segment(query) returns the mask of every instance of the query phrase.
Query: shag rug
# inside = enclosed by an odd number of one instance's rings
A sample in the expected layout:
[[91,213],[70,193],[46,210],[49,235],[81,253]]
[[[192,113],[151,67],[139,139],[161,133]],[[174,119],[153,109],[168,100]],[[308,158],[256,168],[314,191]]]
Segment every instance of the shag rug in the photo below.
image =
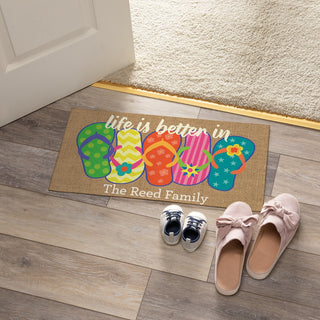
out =
[[230,0],[163,0],[159,1],[141,0],[130,0],[133,33],[136,58],[136,63],[104,79],[120,84],[166,93],[205,100],[219,103],[320,121],[320,3],[316,0],[275,0],[271,1],[247,0],[234,1]]

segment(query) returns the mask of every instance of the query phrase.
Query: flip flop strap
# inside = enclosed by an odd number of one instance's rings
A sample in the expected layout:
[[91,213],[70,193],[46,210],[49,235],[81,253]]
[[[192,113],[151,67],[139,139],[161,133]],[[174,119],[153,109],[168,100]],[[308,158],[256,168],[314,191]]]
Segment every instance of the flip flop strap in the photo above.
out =
[[[140,159],[132,164],[132,169],[133,169],[139,166],[143,161],[142,157],[141,159]],[[135,148],[139,153],[140,151],[141,156],[143,153],[142,148],[138,147],[135,147]]]
[[[115,167],[120,166],[120,163],[114,158],[113,153],[110,157],[111,162],[112,162]],[[137,161],[133,163],[131,168],[134,169],[140,165],[143,160],[142,158]],[[139,147],[135,147],[135,148],[142,156],[142,149]],[[114,152],[123,147],[121,146],[123,145],[121,145],[114,147]]]
[[[206,163],[196,168],[197,172],[199,172],[203,170],[210,165],[210,164],[212,160],[212,156],[210,152],[204,149],[204,150],[201,151],[207,156],[208,160]],[[177,154],[179,158],[178,163],[181,168],[186,167],[186,164],[181,160],[180,155],[185,151],[191,149],[189,148],[191,147],[187,146],[182,148],[177,152]]]
[[116,160],[114,158],[114,153],[119,149],[123,147],[120,145],[118,147],[117,145],[114,149],[114,152],[113,153],[110,157],[110,159],[112,163],[115,167],[119,166],[121,164]]
[[240,173],[244,171],[245,169],[245,159],[242,153],[239,156],[240,162],[241,160],[242,166],[238,169],[230,172],[230,173],[235,175]]
[[[242,153],[241,152],[238,156],[242,164],[240,168],[236,170],[229,172],[232,174],[238,174],[245,170],[245,159]],[[227,152],[227,148],[223,148],[215,152],[212,156],[212,163],[211,161],[212,166],[216,169],[218,169],[218,165],[216,163],[214,159],[215,156],[222,153],[226,153]]]
[[178,159],[179,157],[178,162],[179,165],[182,169],[185,165],[185,163],[181,160],[180,155],[185,151],[190,149],[190,147],[189,146],[185,146],[185,147],[180,148],[177,153]]
[[162,139],[161,140],[153,144],[148,147],[147,148],[142,156],[142,158],[145,162],[145,164],[149,166],[153,166],[153,163],[147,159],[146,155],[151,151],[160,146],[162,146],[166,148],[171,152],[173,153],[175,157],[174,160],[166,165],[167,168],[171,167],[177,163],[179,159],[178,155],[177,157],[177,152],[172,145]]
[[83,158],[89,161],[89,157],[87,156],[82,152],[82,148],[93,140],[98,139],[106,143],[109,147],[108,153],[102,157],[105,159],[109,157],[113,154],[114,150],[114,149],[110,141],[105,137],[101,135],[96,132],[96,133],[84,140],[78,149],[78,153],[82,159]]

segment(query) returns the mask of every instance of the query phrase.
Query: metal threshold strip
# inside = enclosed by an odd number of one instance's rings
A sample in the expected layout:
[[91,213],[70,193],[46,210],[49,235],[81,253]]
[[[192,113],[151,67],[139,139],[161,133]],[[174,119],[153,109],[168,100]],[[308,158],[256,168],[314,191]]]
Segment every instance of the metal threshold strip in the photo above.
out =
[[252,109],[248,109],[215,103],[213,102],[202,100],[173,95],[146,90],[112,83],[104,81],[98,81],[91,86],[95,87],[100,88],[132,94],[146,97],[180,103],[198,107],[202,107],[219,111],[232,113],[234,114],[256,118],[266,120],[309,128],[313,129],[320,130],[320,122],[315,121],[306,119],[302,119],[289,116],[282,115],[270,113],[262,111]]

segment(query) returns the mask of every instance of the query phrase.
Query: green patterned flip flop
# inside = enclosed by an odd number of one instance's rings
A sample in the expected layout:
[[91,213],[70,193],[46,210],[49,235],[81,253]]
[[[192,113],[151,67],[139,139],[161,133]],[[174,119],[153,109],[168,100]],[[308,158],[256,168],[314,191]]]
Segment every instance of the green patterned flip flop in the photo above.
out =
[[114,138],[115,130],[110,127],[106,128],[104,122],[98,122],[89,125],[83,128],[78,134],[77,139],[78,152],[82,161],[84,171],[87,176],[91,178],[100,178],[104,177],[109,174],[110,168],[109,157],[113,154],[114,150],[112,143]]

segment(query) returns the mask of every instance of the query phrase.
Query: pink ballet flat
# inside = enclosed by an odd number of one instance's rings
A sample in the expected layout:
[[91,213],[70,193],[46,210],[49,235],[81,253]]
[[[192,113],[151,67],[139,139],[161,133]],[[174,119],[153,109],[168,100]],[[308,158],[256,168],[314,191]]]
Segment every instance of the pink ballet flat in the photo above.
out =
[[256,279],[264,279],[269,275],[283,252],[290,242],[295,234],[300,222],[300,212],[298,200],[292,195],[284,193],[271,200],[264,205],[261,212],[263,216],[262,220],[260,224],[258,234],[249,254],[246,265],[247,272],[252,277]]
[[240,286],[241,278],[246,252],[250,242],[253,232],[253,228],[257,223],[258,219],[258,215],[253,215],[250,206],[243,202],[235,202],[228,206],[223,215],[216,220],[217,230],[217,235],[215,261],[215,285],[218,292],[224,295],[232,295],[236,293]]

